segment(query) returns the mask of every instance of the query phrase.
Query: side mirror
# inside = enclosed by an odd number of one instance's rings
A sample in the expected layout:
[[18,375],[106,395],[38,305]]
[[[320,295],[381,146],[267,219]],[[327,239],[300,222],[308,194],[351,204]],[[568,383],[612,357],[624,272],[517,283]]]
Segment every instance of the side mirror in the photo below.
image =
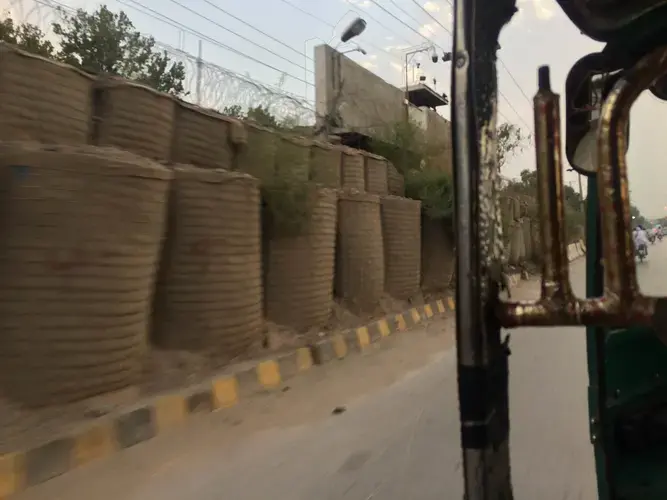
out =
[[[585,56],[576,62],[568,74],[565,87],[566,135],[566,156],[573,169],[583,175],[594,175],[597,170],[597,131],[600,109],[604,100],[622,73],[618,70],[614,71],[610,70],[606,63],[606,59],[602,53],[593,53]],[[629,144],[629,122],[628,124],[626,144]]]

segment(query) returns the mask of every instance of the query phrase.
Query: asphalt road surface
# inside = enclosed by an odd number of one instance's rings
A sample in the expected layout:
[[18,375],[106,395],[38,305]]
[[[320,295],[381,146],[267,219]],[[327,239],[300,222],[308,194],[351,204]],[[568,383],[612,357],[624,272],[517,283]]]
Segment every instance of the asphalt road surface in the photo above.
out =
[[[352,358],[332,366],[320,368],[292,383],[286,392],[259,398],[230,411],[197,417],[180,430],[51,481],[17,496],[15,500],[182,500],[188,498],[202,500],[456,500],[462,498],[455,363],[450,333],[441,332],[452,327],[451,321],[438,321],[420,330],[400,335],[368,356]],[[516,500],[592,500],[597,498],[592,453],[587,427],[585,340],[582,328],[518,330],[512,334],[511,381],[512,441],[512,468]],[[661,287],[667,266],[667,242],[651,246],[649,260],[639,266],[640,283],[647,292],[667,294],[667,284]],[[577,292],[583,294],[584,264],[582,258],[572,264],[572,279]],[[522,296],[537,294],[536,283],[525,283],[518,290]],[[346,412],[332,416],[332,408],[345,404]]]

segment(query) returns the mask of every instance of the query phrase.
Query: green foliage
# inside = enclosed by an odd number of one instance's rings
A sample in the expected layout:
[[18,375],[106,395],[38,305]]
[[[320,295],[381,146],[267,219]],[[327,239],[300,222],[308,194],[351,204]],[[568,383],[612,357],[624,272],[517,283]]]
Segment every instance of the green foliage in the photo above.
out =
[[513,124],[507,123],[502,123],[497,128],[497,144],[498,165],[501,170],[510,158],[523,151],[530,139],[530,137],[523,132],[521,128]]
[[16,25],[12,19],[8,17],[0,22],[0,40],[14,45],[28,52],[45,57],[52,57],[55,51],[53,44],[47,40],[43,31],[36,26],[28,23]]
[[[297,118],[291,117],[286,117],[279,121],[269,110],[268,106],[262,106],[250,107],[245,113],[240,105],[230,105],[224,107],[222,111],[224,115],[240,119],[246,119],[251,120],[262,126],[286,132],[295,131],[301,135],[306,135],[306,131],[312,132],[312,129],[308,127],[299,127]],[[298,130],[302,128],[306,130]]]
[[225,106],[222,111],[222,114],[230,117],[237,118],[243,118],[244,114],[240,105],[232,105],[230,106]]
[[276,117],[272,115],[267,107],[261,105],[253,108],[249,108],[246,114],[246,118],[253,121],[262,126],[271,128],[276,129],[280,128]]
[[60,37],[61,48],[57,55],[59,60],[96,74],[116,75],[141,82],[163,92],[182,95],[184,91],[185,66],[179,62],[173,63],[166,52],[157,49],[155,39],[141,34],[124,12],[114,13],[105,5],[101,5],[98,9],[91,13],[79,8],[73,15],[61,10],[62,22],[53,23],[54,33]]
[[[568,185],[564,185],[563,190],[565,205],[565,213],[566,233],[570,239],[579,239],[582,235],[582,230],[585,224],[585,203],[578,191]],[[510,180],[504,191],[504,195],[512,197],[528,197],[536,201],[537,199],[537,170],[525,170],[521,172],[518,180]],[[539,215],[537,212],[537,203],[533,203],[535,210],[529,210],[527,216],[535,220],[539,220]]]
[[[537,196],[537,171],[524,169],[520,174],[520,180],[511,180],[506,187],[506,192],[516,194],[520,194],[535,197]],[[567,184],[563,186],[564,198],[566,206],[576,211],[582,211],[583,201],[581,195],[571,186]]]
[[401,121],[384,128],[384,133],[379,137],[371,139],[370,149],[373,153],[384,157],[391,161],[400,173],[406,175],[411,172],[421,170],[425,162],[427,150],[427,145],[423,133],[415,123],[411,121],[407,122]]
[[410,171],[405,177],[405,183],[406,197],[422,201],[422,210],[425,215],[432,219],[451,219],[453,216],[454,206],[453,185],[451,177],[448,173],[436,170],[426,169]]
[[453,215],[454,203],[453,183],[450,174],[446,172],[427,167],[427,161],[432,153],[431,148],[427,142],[421,129],[413,122],[401,121],[387,128],[381,138],[372,139],[370,149],[374,153],[382,156],[389,160],[405,178],[406,197],[421,201],[423,213],[431,219],[451,219]]
[[185,66],[179,62],[173,62],[165,51],[160,51],[152,37],[143,35],[135,29],[130,19],[124,12],[114,13],[106,5],[102,5],[95,11],[91,13],[81,9],[72,14],[60,9],[61,21],[52,24],[53,32],[58,38],[59,50],[46,38],[46,34],[36,26],[26,23],[17,25],[10,17],[0,22],[0,40],[13,44],[29,52],[61,61],[91,73],[113,75],[137,81],[154,88],[159,91],[184,96]]
[[649,221],[643,216],[638,208],[633,204],[631,204],[630,207],[631,223],[634,228],[637,225],[641,225],[645,228],[650,227]]
[[265,222],[270,234],[274,237],[292,237],[302,234],[307,225],[311,215],[313,206],[312,187],[307,182],[287,177],[276,177],[270,181],[263,183],[262,188]]

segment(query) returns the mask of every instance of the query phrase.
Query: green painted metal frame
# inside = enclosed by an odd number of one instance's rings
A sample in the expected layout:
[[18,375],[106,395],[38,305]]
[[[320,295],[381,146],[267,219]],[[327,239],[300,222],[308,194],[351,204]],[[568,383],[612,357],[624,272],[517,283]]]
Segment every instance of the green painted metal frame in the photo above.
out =
[[[615,425],[619,417],[649,408],[656,403],[667,402],[667,349],[648,328],[629,328],[610,331],[596,327],[587,327],[587,344],[589,383],[589,410],[591,437],[595,453],[599,500],[667,500],[667,447],[649,452],[629,455],[620,450],[615,441]],[[601,243],[599,235],[599,212],[596,177],[591,175],[588,180],[588,195],[586,229],[587,255],[586,259],[587,273],[586,293],[588,297],[601,296],[603,288],[603,277],[601,261]]]

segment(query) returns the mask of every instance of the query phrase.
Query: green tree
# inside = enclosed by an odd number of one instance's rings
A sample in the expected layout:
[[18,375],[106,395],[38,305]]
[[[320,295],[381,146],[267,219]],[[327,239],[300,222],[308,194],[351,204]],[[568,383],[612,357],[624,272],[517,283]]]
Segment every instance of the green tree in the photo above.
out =
[[253,108],[249,108],[246,114],[247,118],[254,121],[258,124],[263,126],[272,128],[276,129],[279,128],[279,124],[275,116],[270,113],[268,106],[263,106],[261,105]]
[[160,91],[180,95],[184,94],[185,66],[181,63],[172,61],[166,52],[157,49],[155,39],[141,34],[124,12],[114,13],[105,4],[92,13],[79,8],[73,15],[61,10],[62,22],[53,23],[54,33],[60,37],[60,50],[57,56],[59,60],[96,74],[116,75],[143,83]]
[[244,118],[244,113],[243,115],[242,107],[239,105],[231,105],[229,106],[225,106],[222,111],[222,114],[230,117],[237,118]]
[[52,57],[55,51],[53,44],[45,38],[45,33],[36,26],[28,23],[16,24],[11,17],[7,17],[0,22],[0,40],[15,45],[28,52],[45,57]]
[[513,124],[507,123],[502,123],[497,128],[497,143],[498,165],[501,170],[510,158],[521,152],[525,148],[531,138],[523,132],[521,128]]
[[638,208],[633,204],[631,204],[630,207],[631,222],[633,227],[639,224],[645,228],[650,225],[648,220],[643,216]]
[[[537,171],[525,169],[520,174],[520,179],[517,181],[510,181],[508,188],[509,190],[518,194],[523,194],[533,196],[537,196]],[[563,188],[564,199],[566,206],[574,210],[581,210],[583,200],[578,192],[572,186],[565,184]]]

